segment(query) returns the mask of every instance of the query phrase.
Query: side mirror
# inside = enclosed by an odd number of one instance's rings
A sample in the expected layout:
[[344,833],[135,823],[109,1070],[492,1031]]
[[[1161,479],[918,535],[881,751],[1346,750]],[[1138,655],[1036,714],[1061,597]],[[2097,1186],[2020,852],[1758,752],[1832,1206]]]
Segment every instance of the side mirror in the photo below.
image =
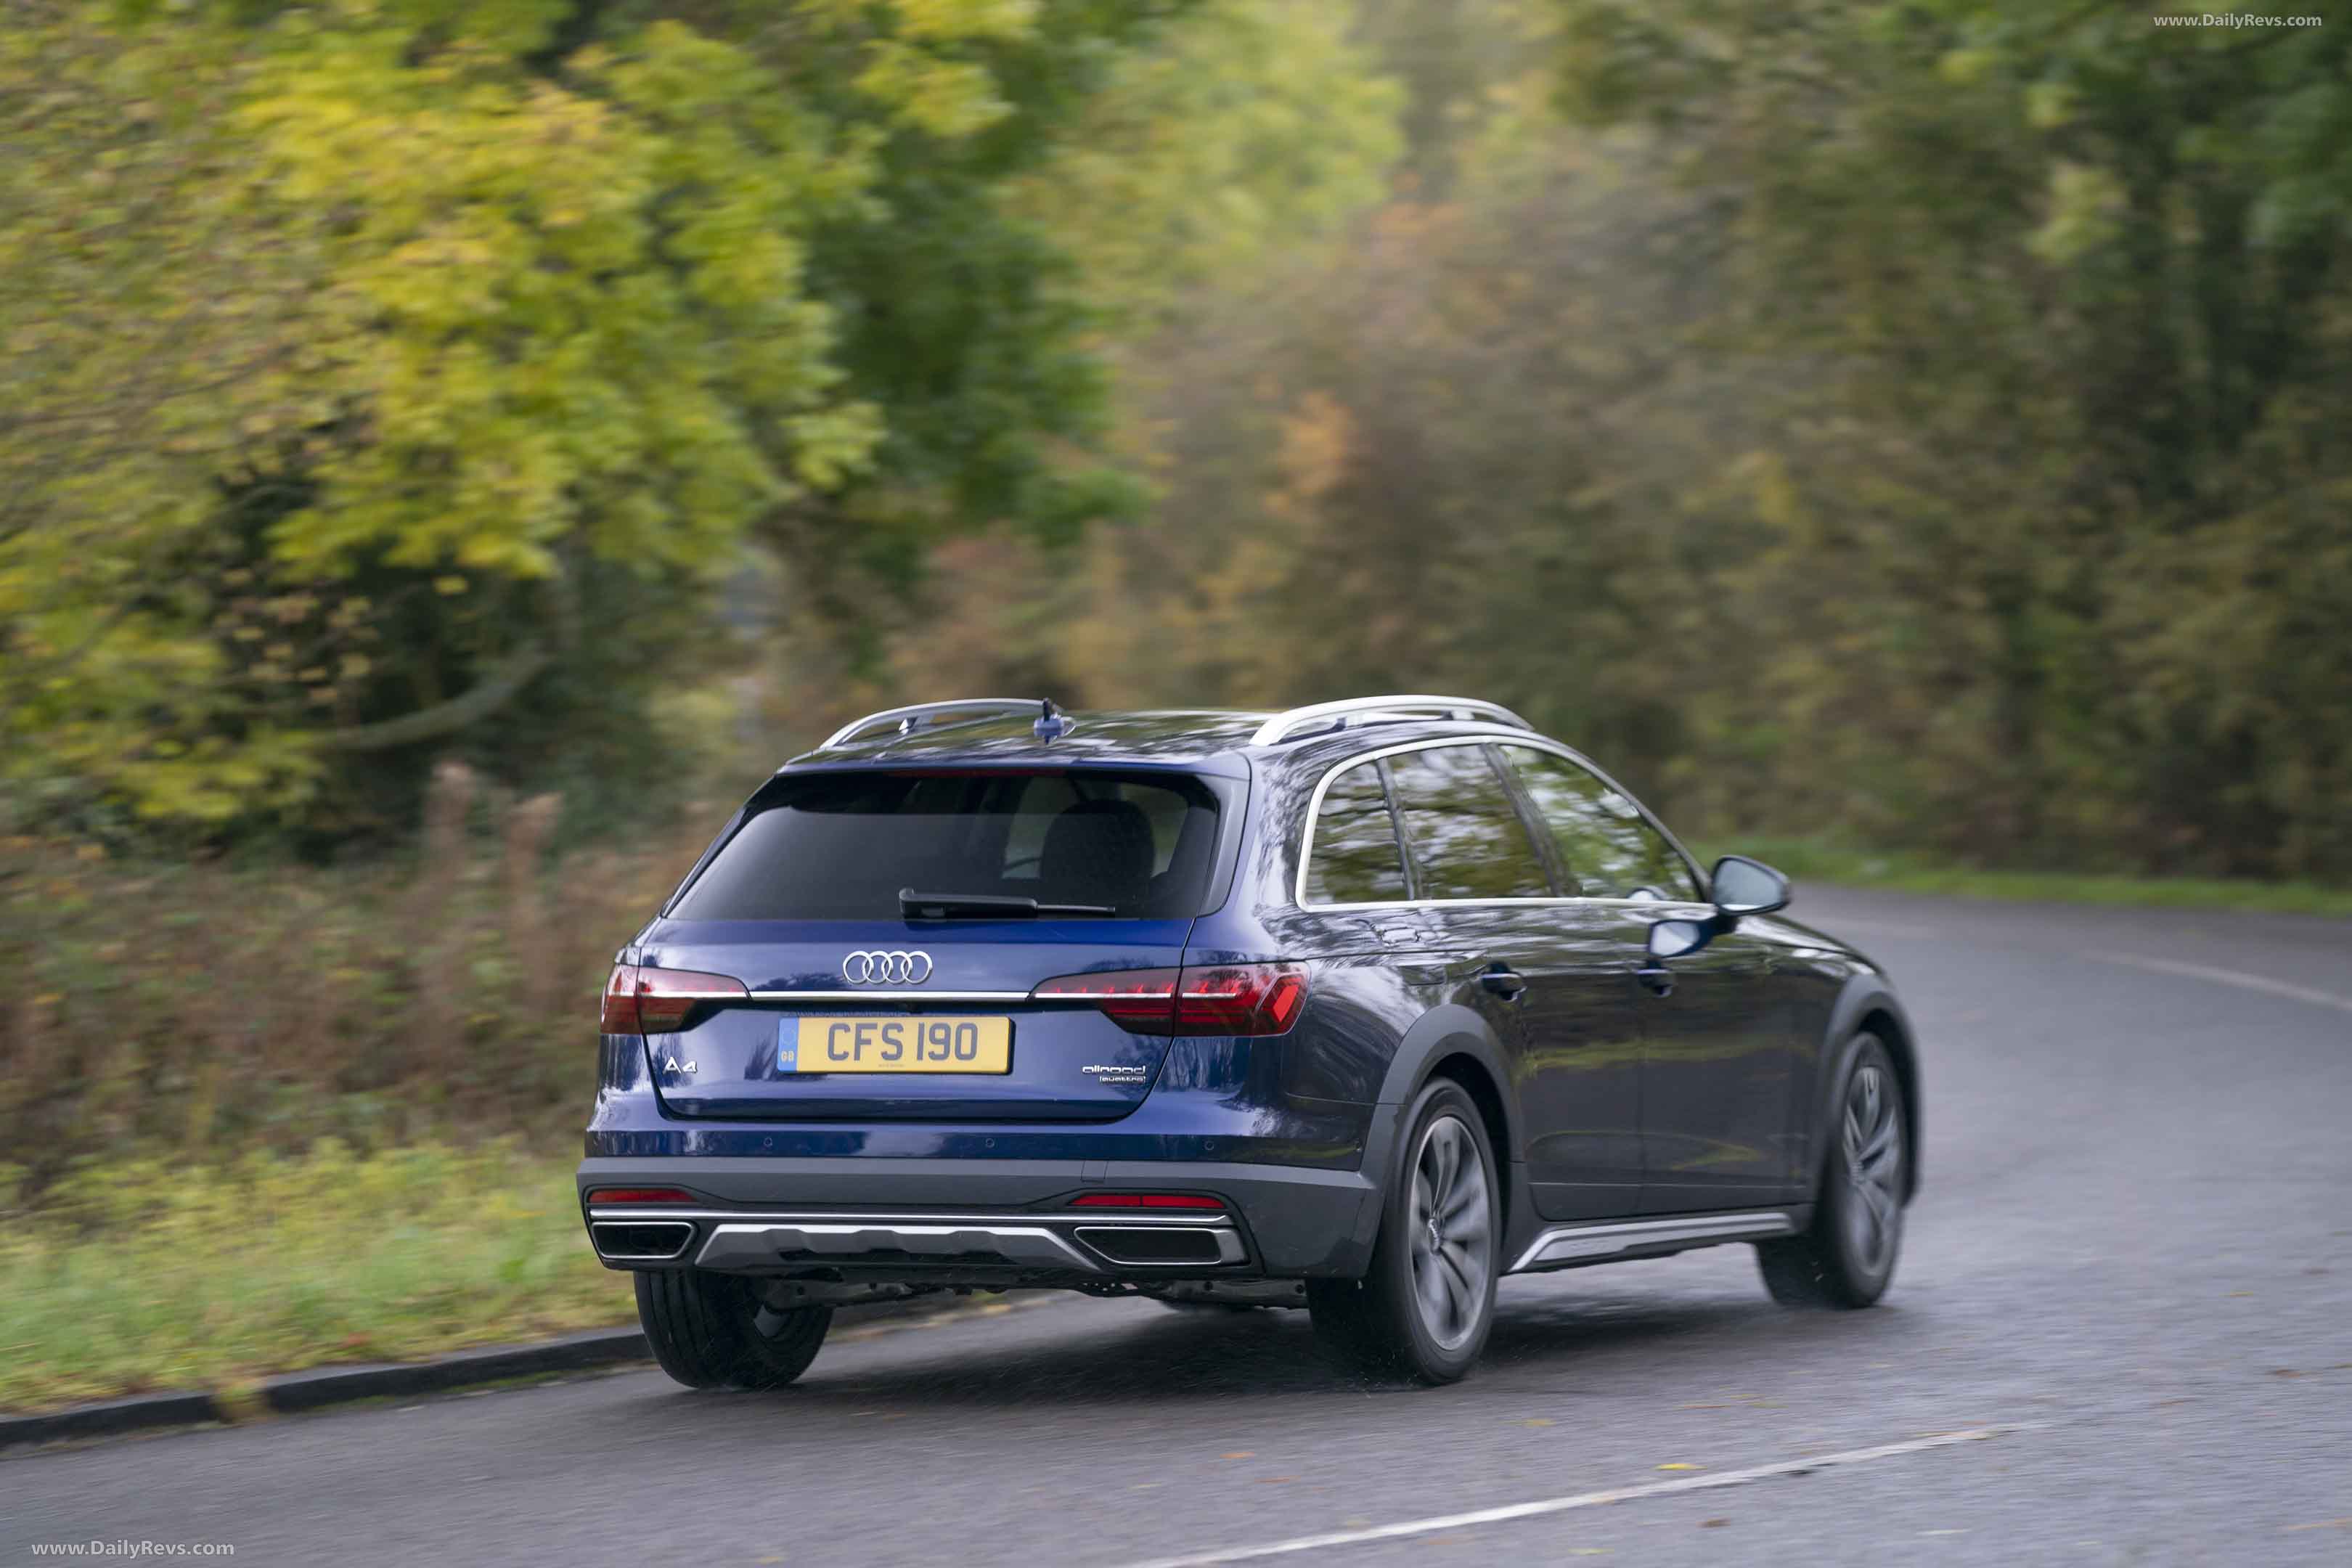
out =
[[1714,866],[1710,878],[1712,899],[1719,912],[1733,917],[1770,913],[1784,908],[1790,902],[1791,889],[1788,878],[1772,868],[1750,858],[1733,855],[1721,858]]
[[1664,960],[1684,957],[1706,946],[1714,934],[1707,922],[1684,920],[1666,920],[1652,923],[1648,929],[1647,952],[1654,960]]

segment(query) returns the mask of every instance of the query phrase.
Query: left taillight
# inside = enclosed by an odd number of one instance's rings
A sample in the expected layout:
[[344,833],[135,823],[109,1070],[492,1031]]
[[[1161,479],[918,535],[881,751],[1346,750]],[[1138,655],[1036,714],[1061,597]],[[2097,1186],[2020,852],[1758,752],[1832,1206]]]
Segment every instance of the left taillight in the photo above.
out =
[[1271,963],[1107,972],[1061,976],[1040,983],[1031,994],[1036,997],[1090,1001],[1108,1017],[1134,1033],[1196,1036],[1277,1036],[1287,1032],[1303,1011],[1307,991],[1307,972],[1302,963]]
[[697,1004],[710,1000],[748,997],[745,984],[730,976],[626,964],[615,965],[602,999],[601,1029],[605,1034],[643,1034],[676,1032]]

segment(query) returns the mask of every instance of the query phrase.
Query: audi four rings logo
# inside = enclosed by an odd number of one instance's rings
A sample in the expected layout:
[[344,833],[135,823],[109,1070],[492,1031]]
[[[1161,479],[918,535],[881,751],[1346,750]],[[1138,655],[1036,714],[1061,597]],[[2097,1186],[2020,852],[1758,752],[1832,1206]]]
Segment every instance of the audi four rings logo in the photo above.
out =
[[929,979],[933,972],[933,961],[929,953],[919,951],[858,951],[848,953],[840,964],[844,980],[852,984],[921,984]]

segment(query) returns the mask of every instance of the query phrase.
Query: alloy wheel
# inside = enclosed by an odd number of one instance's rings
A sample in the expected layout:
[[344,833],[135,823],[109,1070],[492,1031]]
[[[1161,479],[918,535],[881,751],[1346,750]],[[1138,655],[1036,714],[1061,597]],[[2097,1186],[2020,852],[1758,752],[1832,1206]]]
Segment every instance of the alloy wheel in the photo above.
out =
[[1471,1131],[1456,1116],[1440,1115],[1427,1127],[1416,1155],[1411,1191],[1410,1237],[1414,1300],[1423,1327],[1439,1347],[1454,1351],[1470,1339],[1479,1325],[1492,1270],[1491,1205],[1484,1163]]
[[1855,1263],[1874,1276],[1890,1267],[1899,1239],[1904,1157],[1902,1116],[1898,1094],[1885,1069],[1869,1062],[1855,1072],[1848,1089],[1843,1117],[1843,1142],[1845,1170],[1853,1201],[1845,1206],[1848,1240]]

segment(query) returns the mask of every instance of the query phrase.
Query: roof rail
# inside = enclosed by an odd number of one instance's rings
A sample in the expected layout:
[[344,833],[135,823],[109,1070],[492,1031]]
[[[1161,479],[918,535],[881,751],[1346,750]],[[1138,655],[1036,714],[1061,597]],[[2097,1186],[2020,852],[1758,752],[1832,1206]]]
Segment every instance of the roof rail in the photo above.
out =
[[985,698],[917,704],[873,712],[838,730],[819,748],[829,750],[847,743],[885,722],[895,726],[898,734],[908,734],[932,722],[937,715],[953,712],[992,715],[1027,714],[1032,716],[1054,710],[1050,703],[1036,698]]
[[1294,732],[1311,726],[1319,733],[1350,728],[1368,721],[1392,721],[1414,718],[1436,718],[1473,721],[1486,721],[1530,731],[1535,727],[1507,708],[1483,700],[1429,695],[1391,695],[1337,700],[1291,709],[1267,719],[1252,735],[1250,743],[1255,746],[1274,745],[1292,737]]

